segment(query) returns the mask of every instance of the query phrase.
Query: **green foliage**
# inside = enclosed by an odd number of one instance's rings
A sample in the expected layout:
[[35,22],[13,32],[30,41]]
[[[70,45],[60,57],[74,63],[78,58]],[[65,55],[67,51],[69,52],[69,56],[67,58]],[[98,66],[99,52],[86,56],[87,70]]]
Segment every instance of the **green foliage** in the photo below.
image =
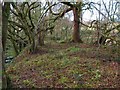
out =
[[80,48],[75,47],[71,47],[69,48],[65,51],[76,52],[80,50]]
[[11,42],[8,40],[7,39],[6,50],[6,56],[11,56],[15,57],[16,55],[16,53]]
[[33,88],[35,88],[34,82],[33,84],[32,81],[28,79],[25,80],[23,80],[23,84],[28,87]]
[[28,80],[23,80],[23,84],[28,85],[26,86],[30,86],[32,84],[30,80],[26,79]]
[[92,78],[93,82],[95,80],[99,80],[101,76],[101,74],[99,70],[95,70],[97,71],[91,71],[96,75]]
[[63,76],[62,75],[58,81],[58,83],[64,84],[68,82],[69,82],[69,81],[68,77]]

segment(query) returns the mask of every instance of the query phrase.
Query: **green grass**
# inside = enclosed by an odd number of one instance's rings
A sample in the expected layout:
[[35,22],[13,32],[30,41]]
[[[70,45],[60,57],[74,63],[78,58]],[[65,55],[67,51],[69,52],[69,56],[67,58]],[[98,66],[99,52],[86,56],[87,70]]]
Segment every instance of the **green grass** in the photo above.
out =
[[71,47],[66,50],[67,51],[72,52],[76,52],[80,50],[80,48],[75,47]]

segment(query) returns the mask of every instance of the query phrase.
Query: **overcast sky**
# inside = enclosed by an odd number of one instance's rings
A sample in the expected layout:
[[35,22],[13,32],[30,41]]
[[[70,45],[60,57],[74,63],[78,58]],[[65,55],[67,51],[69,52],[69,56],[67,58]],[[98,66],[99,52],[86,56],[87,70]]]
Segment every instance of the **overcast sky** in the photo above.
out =
[[[83,19],[84,21],[95,20],[98,18],[98,11],[94,10],[94,14],[91,13],[89,10],[87,10],[83,13]],[[73,20],[73,12],[72,11],[66,14],[65,17],[71,16],[69,18],[70,18],[70,20]],[[83,0],[84,1],[100,2],[100,0]],[[109,4],[109,2],[110,0],[103,0],[105,3]],[[12,1],[19,1],[20,2],[20,1],[26,1],[26,0],[12,0]],[[46,0],[38,0],[39,1],[45,2]],[[63,0],[63,1],[71,1],[71,0]],[[5,1],[11,1],[11,0],[5,0]],[[31,1],[36,1],[36,0],[31,0]],[[103,7],[101,6],[101,8]],[[52,1],[55,1],[55,0]],[[76,1],[76,0],[73,0]],[[79,1],[77,0],[77,1]],[[68,15],[68,14],[70,14]],[[2,0],[1,0],[2,1]],[[28,0],[29,1],[29,0]],[[101,0],[102,1],[102,0]]]
[[[98,11],[94,10],[94,15],[88,10],[84,12],[86,13],[83,14],[83,20],[85,21],[94,20],[98,19],[98,15],[99,15]],[[100,0],[91,0],[89,1],[96,2],[100,2]],[[106,3],[109,3],[110,0],[102,0]],[[102,8],[102,7],[101,6],[101,8]]]

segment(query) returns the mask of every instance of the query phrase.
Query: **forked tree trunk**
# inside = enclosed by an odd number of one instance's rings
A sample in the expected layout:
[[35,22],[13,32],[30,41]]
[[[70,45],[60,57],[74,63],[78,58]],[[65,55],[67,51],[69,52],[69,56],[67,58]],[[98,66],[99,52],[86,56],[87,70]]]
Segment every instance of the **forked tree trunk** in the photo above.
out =
[[74,20],[74,25],[73,38],[73,42],[76,42],[83,43],[83,42],[80,38],[79,28],[80,30],[79,25],[79,13],[76,7],[73,8]]

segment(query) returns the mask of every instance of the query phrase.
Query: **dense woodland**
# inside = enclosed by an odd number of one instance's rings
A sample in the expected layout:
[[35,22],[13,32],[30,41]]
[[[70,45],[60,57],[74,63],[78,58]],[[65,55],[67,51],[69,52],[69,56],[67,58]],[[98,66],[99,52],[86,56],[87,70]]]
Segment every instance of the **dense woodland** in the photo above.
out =
[[[3,73],[2,78],[3,76],[2,84],[3,82],[2,88],[120,88],[120,71],[119,73],[120,65],[120,5],[120,0],[109,0],[106,3],[105,0],[100,0],[97,2],[90,0],[83,0],[76,2],[64,2],[60,0],[56,1],[52,0],[47,0],[42,2],[1,2],[0,4],[2,8],[2,16],[0,19],[2,22],[2,63]],[[87,11],[91,13],[90,19],[86,21],[84,16]],[[91,19],[93,15],[97,19]],[[70,19],[73,18],[73,20]]]

